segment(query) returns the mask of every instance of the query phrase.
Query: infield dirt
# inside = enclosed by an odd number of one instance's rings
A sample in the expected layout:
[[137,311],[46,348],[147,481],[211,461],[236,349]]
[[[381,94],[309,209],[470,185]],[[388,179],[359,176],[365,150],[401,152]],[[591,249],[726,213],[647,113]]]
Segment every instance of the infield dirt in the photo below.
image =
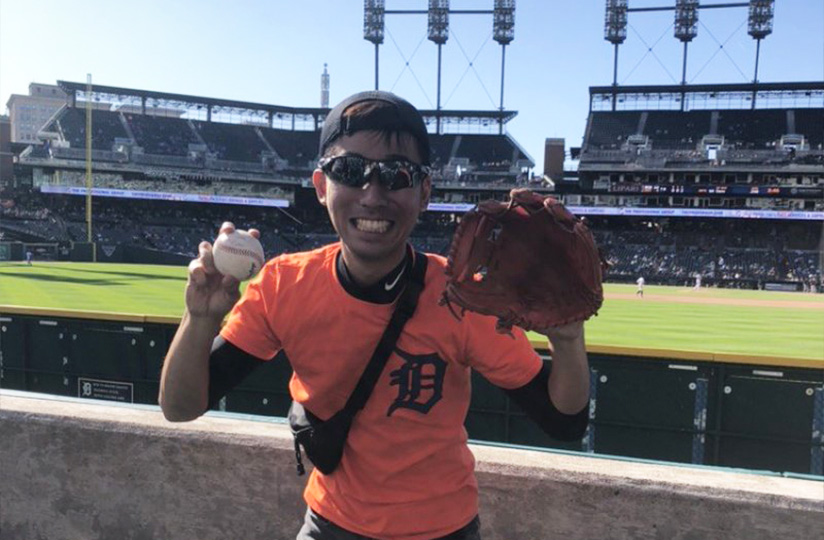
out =
[[724,298],[705,298],[649,294],[645,293],[643,298],[638,297],[633,293],[605,293],[605,299],[636,300],[646,302],[656,302],[735,306],[764,307],[802,309],[824,310],[824,302],[809,302],[799,301],[777,300],[746,299]]

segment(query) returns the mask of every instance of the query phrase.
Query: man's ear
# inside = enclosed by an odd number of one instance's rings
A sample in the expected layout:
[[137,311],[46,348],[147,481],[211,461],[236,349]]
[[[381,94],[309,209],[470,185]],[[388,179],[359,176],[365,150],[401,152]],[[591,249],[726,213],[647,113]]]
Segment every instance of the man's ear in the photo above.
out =
[[432,187],[432,183],[431,176],[427,176],[422,183],[421,198],[421,214],[427,210],[431,195]]
[[319,169],[315,169],[312,176],[312,180],[316,193],[317,199],[322,205],[326,206],[326,202],[327,198],[326,194],[327,188],[326,175]]

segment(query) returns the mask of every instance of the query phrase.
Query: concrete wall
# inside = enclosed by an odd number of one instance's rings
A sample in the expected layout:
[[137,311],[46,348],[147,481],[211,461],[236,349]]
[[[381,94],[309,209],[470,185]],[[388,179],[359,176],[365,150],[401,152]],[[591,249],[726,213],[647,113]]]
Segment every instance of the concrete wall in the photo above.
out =
[[[0,390],[0,540],[56,540],[117,539],[129,540],[294,539],[304,511],[301,495],[303,480],[295,475],[292,437],[285,425],[268,419],[213,414],[188,424],[168,424],[155,406],[123,406]],[[824,540],[824,482],[704,468],[696,468],[487,446],[473,446],[482,493],[481,515],[484,540],[543,539],[586,540],[602,539],[733,540]]]

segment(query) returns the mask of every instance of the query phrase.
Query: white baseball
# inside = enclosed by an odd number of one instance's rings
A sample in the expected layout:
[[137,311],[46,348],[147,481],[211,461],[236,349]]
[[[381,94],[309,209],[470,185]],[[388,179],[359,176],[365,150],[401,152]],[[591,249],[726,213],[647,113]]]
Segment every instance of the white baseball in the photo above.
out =
[[240,281],[248,280],[257,274],[264,264],[264,252],[259,240],[244,230],[236,230],[229,234],[223,233],[215,240],[212,250],[215,267],[222,274],[234,277]]

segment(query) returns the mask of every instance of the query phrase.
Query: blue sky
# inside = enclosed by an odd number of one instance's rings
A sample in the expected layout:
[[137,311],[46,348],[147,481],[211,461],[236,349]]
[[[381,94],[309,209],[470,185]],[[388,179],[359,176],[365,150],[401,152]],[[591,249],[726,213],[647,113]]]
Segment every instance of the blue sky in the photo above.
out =
[[[59,79],[83,82],[89,72],[99,84],[293,106],[320,106],[320,73],[327,62],[330,75],[332,104],[352,93],[374,87],[374,46],[363,39],[363,0],[74,0],[0,0],[0,98],[4,107],[11,93],[27,93],[29,82],[53,83]],[[514,41],[507,47],[504,106],[520,113],[507,128],[541,167],[545,137],[564,137],[568,147],[580,145],[585,126],[589,86],[612,84],[613,48],[603,38],[604,0],[518,0]],[[442,106],[447,109],[493,109],[499,106],[501,47],[491,39],[491,16],[457,15],[450,19],[451,37],[443,49]],[[762,42],[759,80],[769,82],[824,80],[824,0],[777,0],[774,32]],[[755,43],[746,33],[747,8],[702,10],[699,15],[698,38],[690,45],[687,78],[690,83],[749,82],[754,72]],[[426,16],[386,16],[386,40],[380,51],[380,87],[400,94],[421,108],[434,108],[436,101],[437,47],[426,39]],[[670,84],[680,82],[682,45],[672,37],[673,12],[630,13],[627,42],[620,49],[618,82],[624,84]],[[491,9],[493,0],[452,0],[451,9]],[[386,0],[387,9],[426,9],[427,0]],[[675,4],[673,0],[629,0],[630,8]],[[721,0],[703,0],[703,4],[727,3]]]

